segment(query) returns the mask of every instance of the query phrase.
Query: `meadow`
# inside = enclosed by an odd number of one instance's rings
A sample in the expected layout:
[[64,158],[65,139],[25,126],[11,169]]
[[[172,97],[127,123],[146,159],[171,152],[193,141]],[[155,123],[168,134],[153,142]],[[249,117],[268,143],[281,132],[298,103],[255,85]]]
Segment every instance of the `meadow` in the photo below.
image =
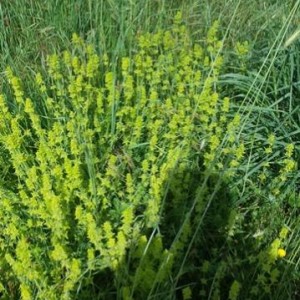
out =
[[274,299],[300,299],[300,180],[299,165],[300,113],[300,0],[269,0],[265,1],[127,0],[13,0],[0,1],[0,299],[11,300],[169,299],[230,299]]

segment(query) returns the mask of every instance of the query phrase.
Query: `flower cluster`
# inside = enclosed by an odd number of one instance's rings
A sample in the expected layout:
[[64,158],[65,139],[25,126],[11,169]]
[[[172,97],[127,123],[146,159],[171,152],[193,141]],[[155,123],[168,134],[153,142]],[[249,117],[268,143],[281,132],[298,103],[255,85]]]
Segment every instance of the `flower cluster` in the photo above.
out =
[[[191,232],[190,224],[186,223],[177,240],[168,250],[164,249],[161,235],[149,240],[141,233],[159,227],[163,208],[168,194],[174,194],[173,198],[168,197],[170,206],[182,205],[183,197],[190,187],[191,176],[185,174],[184,170],[192,165],[199,167],[197,156],[204,157],[203,169],[207,168],[220,158],[216,155],[225,138],[233,145],[231,167],[236,169],[244,154],[244,144],[238,144],[236,134],[240,120],[238,115],[231,121],[226,119],[230,104],[229,98],[222,99],[215,88],[223,60],[221,56],[222,42],[217,37],[218,23],[214,23],[207,35],[205,44],[193,43],[187,28],[182,21],[182,14],[178,13],[170,30],[161,31],[139,35],[137,51],[116,61],[106,54],[98,55],[94,47],[75,33],[72,38],[72,50],[50,55],[47,60],[47,68],[44,74],[37,73],[35,77],[35,91],[23,91],[22,82],[8,67],[6,72],[14,97],[8,101],[4,95],[0,95],[1,121],[1,143],[9,154],[11,167],[18,182],[12,192],[12,203],[5,198],[0,204],[1,226],[1,250],[4,254],[1,263],[9,266],[11,275],[19,282],[22,299],[74,299],[78,286],[88,283],[90,274],[109,269],[117,273],[133,244],[139,244],[133,255],[139,263],[134,280],[130,276],[123,294],[147,293],[155,285],[166,279],[172,267],[175,255],[181,252]],[[207,141],[208,146],[199,150],[200,140]],[[181,170],[175,179],[174,173],[176,169]],[[184,183],[179,188],[176,182]],[[195,156],[194,146],[198,149]]]

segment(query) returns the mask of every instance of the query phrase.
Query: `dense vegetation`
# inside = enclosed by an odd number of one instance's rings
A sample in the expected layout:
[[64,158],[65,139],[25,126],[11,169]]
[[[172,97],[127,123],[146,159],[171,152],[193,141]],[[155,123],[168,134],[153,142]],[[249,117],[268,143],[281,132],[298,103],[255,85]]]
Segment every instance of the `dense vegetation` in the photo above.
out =
[[300,293],[299,148],[300,127],[299,110],[299,60],[298,25],[300,1],[231,1],[129,1],[117,0],[35,1],[22,0],[0,2],[0,65],[2,69],[0,103],[0,271],[0,299],[220,299],[297,299]]

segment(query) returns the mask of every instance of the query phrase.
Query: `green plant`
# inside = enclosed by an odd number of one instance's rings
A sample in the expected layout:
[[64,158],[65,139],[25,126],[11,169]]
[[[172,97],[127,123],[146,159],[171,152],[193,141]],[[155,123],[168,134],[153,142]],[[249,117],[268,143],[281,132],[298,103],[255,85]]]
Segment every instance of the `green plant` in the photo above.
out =
[[[13,201],[1,201],[2,223],[2,264],[7,267],[10,280],[2,283],[8,294],[8,283],[19,284],[22,299],[38,298],[43,299],[69,299],[81,295],[78,286],[84,286],[92,279],[93,275],[109,269],[117,273],[126,259],[126,253],[144,230],[159,227],[161,213],[171,179],[176,167],[184,168],[192,157],[192,148],[201,136],[207,136],[208,148],[204,157],[204,165],[209,166],[215,161],[214,153],[222,140],[222,129],[218,125],[219,111],[227,113],[227,108],[219,109],[217,92],[213,89],[222,61],[219,53],[222,43],[216,38],[217,22],[207,34],[207,50],[191,41],[179,13],[175,16],[173,29],[152,34],[148,33],[138,36],[139,50],[130,57],[123,56],[115,69],[107,54],[98,55],[91,44],[87,44],[75,33],[72,39],[73,50],[47,56],[47,76],[37,73],[35,79],[35,89],[31,91],[31,98],[27,97],[19,78],[8,68],[5,73],[12,88],[13,104],[2,94],[0,103],[2,115],[1,142],[10,157],[9,163],[14,172],[10,179],[18,184],[12,188]],[[137,272],[132,288],[144,283],[144,295],[154,283],[162,282],[168,273],[161,265],[158,274],[148,288],[143,273]],[[151,260],[146,252],[139,259],[147,262],[146,273],[151,271]],[[176,242],[171,251],[174,256],[179,250]],[[164,257],[155,256],[159,263],[165,265]],[[149,244],[149,255],[158,249]],[[223,105],[228,106],[228,98]],[[160,241],[156,236],[153,241]],[[222,122],[226,125],[226,117]]]
[[1,20],[0,29],[1,68],[10,64],[1,80],[0,113],[0,167],[0,247],[0,291],[2,299],[195,299],[250,299],[255,296],[264,299],[296,298],[299,284],[299,201],[298,150],[299,122],[297,106],[298,42],[287,38],[296,30],[299,1],[230,1],[225,4],[220,1],[129,1],[36,1],[28,8],[27,0],[0,3]]

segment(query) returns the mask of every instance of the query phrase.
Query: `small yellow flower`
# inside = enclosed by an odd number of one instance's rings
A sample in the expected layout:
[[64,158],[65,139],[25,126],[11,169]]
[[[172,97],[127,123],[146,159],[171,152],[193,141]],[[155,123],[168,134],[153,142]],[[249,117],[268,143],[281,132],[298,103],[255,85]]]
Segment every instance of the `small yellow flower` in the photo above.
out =
[[279,248],[277,252],[279,258],[282,258],[286,256],[286,252],[283,248]]

